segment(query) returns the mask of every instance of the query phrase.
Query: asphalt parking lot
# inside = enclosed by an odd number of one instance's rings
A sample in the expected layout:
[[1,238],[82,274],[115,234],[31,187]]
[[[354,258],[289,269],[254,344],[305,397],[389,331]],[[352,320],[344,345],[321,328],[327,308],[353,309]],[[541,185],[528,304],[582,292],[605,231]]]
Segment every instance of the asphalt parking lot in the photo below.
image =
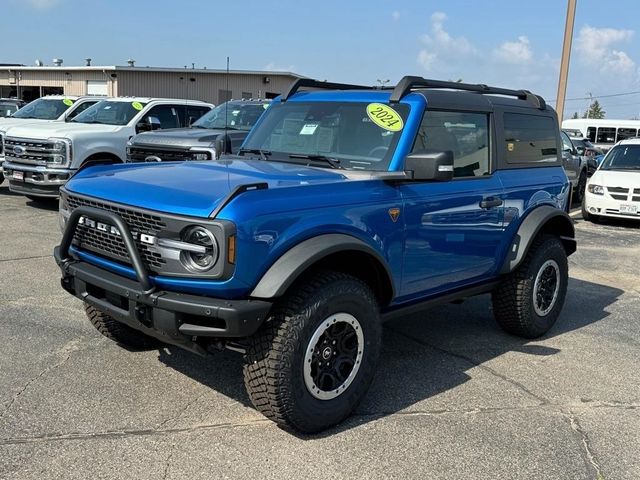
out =
[[580,251],[570,258],[570,285],[565,308],[557,325],[542,340],[526,341],[503,334],[493,321],[488,296],[477,297],[459,305],[445,306],[385,325],[383,354],[373,386],[354,416],[342,425],[319,436],[300,437],[281,430],[254,411],[243,389],[240,355],[229,351],[203,359],[173,347],[149,352],[129,352],[99,335],[84,317],[81,303],[60,290],[58,270],[50,254],[60,238],[56,205],[39,204],[9,193],[5,183],[0,186],[0,476],[4,479],[353,478],[640,479],[640,272],[640,224],[613,222],[595,225],[575,218]]

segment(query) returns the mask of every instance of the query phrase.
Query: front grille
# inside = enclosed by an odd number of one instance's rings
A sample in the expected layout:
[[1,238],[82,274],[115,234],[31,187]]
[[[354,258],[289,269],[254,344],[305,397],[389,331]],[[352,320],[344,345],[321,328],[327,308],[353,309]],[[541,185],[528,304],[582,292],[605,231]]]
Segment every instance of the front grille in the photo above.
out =
[[628,198],[629,189],[628,188],[616,187],[606,187],[609,194],[612,198],[617,200],[626,201]]
[[[53,161],[53,155],[60,155],[64,153],[54,149],[54,142],[49,141],[33,140],[11,137],[5,137],[4,142],[5,158],[10,161],[20,163],[28,163],[32,164],[45,165]],[[21,147],[24,153],[15,153],[15,147]]]
[[[88,206],[103,210],[114,212],[121,217],[128,227],[134,237],[136,245],[144,263],[152,273],[157,273],[166,263],[161,254],[153,250],[153,248],[139,241],[139,234],[143,234],[155,236],[166,227],[161,217],[118,206],[71,195],[67,195],[64,200],[66,208],[71,211],[80,206]],[[131,263],[126,247],[120,235],[90,227],[84,224],[77,224],[73,242],[78,247],[92,252],[127,264]]]
[[[179,148],[157,147],[151,147],[131,146],[128,150],[128,160],[136,162],[145,162],[147,158],[151,156],[160,158],[163,161],[177,161],[194,160],[194,153],[208,153],[206,152],[194,152],[187,149]],[[208,154],[209,158],[212,155]]]

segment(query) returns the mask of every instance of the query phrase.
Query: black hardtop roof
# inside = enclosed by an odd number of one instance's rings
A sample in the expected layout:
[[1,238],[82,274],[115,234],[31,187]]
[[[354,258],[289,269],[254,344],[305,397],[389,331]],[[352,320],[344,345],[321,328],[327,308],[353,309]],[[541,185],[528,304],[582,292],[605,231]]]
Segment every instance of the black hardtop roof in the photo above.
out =
[[[425,96],[429,106],[433,108],[458,106],[459,108],[490,109],[495,106],[533,108],[544,111],[554,111],[546,103],[542,97],[524,89],[516,90],[489,86],[482,84],[472,84],[457,82],[433,80],[415,76],[404,76],[395,87],[383,87],[382,90],[392,90],[389,103],[396,103],[412,92],[418,92]],[[284,103],[301,88],[340,90],[381,90],[381,87],[335,83],[304,78],[298,79],[291,84],[287,92],[282,95],[281,99]]]

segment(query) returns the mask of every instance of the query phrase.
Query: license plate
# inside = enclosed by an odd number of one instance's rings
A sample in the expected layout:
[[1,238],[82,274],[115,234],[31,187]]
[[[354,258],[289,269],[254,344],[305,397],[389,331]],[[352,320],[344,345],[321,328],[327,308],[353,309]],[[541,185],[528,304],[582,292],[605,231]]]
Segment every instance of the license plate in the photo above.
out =
[[634,205],[622,204],[619,209],[620,213],[633,214],[637,214],[637,206]]
[[24,172],[20,171],[14,171],[12,177],[14,180],[23,181],[24,181]]

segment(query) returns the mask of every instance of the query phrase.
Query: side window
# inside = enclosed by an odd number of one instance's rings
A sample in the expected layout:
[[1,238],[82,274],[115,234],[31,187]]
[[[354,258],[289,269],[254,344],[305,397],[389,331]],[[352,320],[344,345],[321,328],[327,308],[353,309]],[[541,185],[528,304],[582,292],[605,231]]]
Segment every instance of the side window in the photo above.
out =
[[615,143],[616,132],[616,128],[610,127],[599,127],[597,131],[596,143],[605,144],[611,144]]
[[[504,150],[507,163],[529,163],[556,162],[558,153],[557,136],[558,129],[553,117],[515,113],[505,113],[503,117],[504,125]],[[566,134],[562,134],[563,142]]]
[[563,151],[567,151],[573,152],[574,148],[574,146],[572,142],[566,133],[562,132],[561,133],[561,137],[563,145]]
[[152,108],[144,117],[142,121],[144,121],[150,117],[154,117],[159,120],[161,129],[173,128],[177,128],[181,125],[179,123],[178,112],[178,107],[170,105],[159,105]]
[[594,143],[596,142],[596,127],[588,127],[587,130],[587,136],[590,142]]
[[75,117],[79,114],[83,112],[83,111],[97,103],[97,102],[92,101],[88,101],[81,104],[74,110],[69,114],[65,117],[69,120],[73,119]]
[[627,138],[632,138],[637,136],[637,130],[632,128],[618,128],[616,142],[620,141]]
[[412,151],[417,152],[428,150],[453,151],[454,159],[454,177],[468,177],[489,175],[490,168],[489,115],[484,113],[427,110],[424,116]]
[[186,106],[182,106],[176,107],[179,115],[180,127],[189,127],[196,121],[205,114],[210,111],[210,107],[200,106],[194,106],[190,105]]

